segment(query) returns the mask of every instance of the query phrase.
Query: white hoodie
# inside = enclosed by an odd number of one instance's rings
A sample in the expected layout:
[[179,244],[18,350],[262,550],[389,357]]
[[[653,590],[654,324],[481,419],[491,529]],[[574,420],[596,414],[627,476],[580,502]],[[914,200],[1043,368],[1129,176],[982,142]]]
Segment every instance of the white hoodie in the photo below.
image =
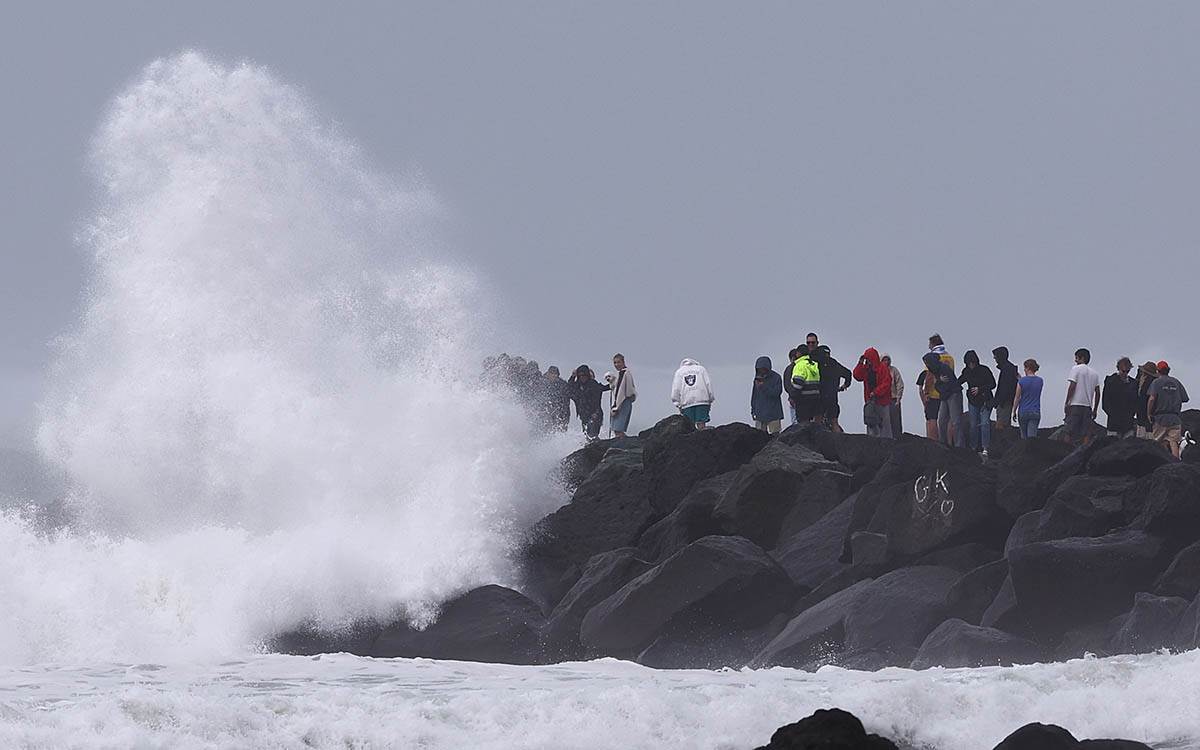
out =
[[672,402],[678,409],[715,402],[715,398],[707,370],[695,360],[688,358],[684,358],[674,376],[671,395]]

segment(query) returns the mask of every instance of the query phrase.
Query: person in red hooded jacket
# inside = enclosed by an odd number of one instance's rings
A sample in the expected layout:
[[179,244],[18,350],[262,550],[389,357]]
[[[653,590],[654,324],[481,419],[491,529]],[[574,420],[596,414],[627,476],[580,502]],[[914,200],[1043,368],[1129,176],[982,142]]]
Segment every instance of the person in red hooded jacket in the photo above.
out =
[[864,420],[868,435],[887,438],[893,438],[890,415],[890,408],[892,401],[892,380],[890,367],[882,362],[878,351],[874,348],[867,348],[853,371],[854,379],[864,384]]

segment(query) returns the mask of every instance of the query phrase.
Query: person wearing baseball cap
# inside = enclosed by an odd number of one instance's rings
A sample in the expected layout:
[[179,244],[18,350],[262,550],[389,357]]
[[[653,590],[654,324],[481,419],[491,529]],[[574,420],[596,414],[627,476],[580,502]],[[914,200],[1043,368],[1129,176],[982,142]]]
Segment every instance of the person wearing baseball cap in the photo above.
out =
[[1148,412],[1149,390],[1154,380],[1158,377],[1156,362],[1148,361],[1138,368],[1137,384],[1138,388],[1138,404],[1136,414],[1137,438],[1149,439],[1152,428]]
[[1148,413],[1153,426],[1151,439],[1169,449],[1176,458],[1180,458],[1181,452],[1182,425],[1181,416],[1182,405],[1190,400],[1182,383],[1170,375],[1170,365],[1165,361],[1159,361],[1156,365],[1158,376],[1149,388]]

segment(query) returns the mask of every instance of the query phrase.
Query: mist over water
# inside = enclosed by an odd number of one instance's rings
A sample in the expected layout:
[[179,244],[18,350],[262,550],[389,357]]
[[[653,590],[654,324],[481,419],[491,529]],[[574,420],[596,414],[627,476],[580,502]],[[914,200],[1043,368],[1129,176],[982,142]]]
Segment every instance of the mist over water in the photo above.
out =
[[548,471],[567,446],[533,439],[520,409],[475,376],[486,349],[491,300],[469,270],[437,260],[436,200],[422,185],[376,175],[353,144],[317,115],[301,93],[252,63],[228,67],[190,52],[152,63],[114,102],[94,142],[93,164],[100,191],[99,208],[81,236],[93,269],[77,325],[63,337],[42,410],[37,442],[45,458],[68,476],[67,525],[50,530],[13,511],[0,516],[0,547],[13,553],[0,580],[0,663],[77,662],[205,658],[247,651],[269,634],[305,621],[335,630],[363,617],[429,617],[443,598],[479,582],[513,582],[508,555],[521,528],[557,503]]

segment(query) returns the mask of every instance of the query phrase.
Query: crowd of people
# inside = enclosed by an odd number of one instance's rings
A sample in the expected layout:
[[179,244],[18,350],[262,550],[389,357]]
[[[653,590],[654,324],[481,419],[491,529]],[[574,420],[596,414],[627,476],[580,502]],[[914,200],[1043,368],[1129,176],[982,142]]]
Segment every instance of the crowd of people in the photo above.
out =
[[[1037,437],[1042,420],[1044,383],[1037,360],[1025,358],[1019,370],[1006,346],[993,348],[994,372],[973,349],[963,353],[961,371],[939,334],[933,334],[915,382],[923,407],[926,437],[953,446],[969,448],[987,458],[994,430],[1017,429],[1021,438]],[[757,357],[750,397],[750,416],[755,427],[775,435],[783,429],[786,405],[791,425],[815,421],[833,431],[842,432],[840,395],[858,381],[863,387],[863,422],[869,435],[893,439],[904,432],[902,404],[906,383],[889,355],[869,346],[851,369],[840,363],[816,333],[808,333],[804,343],[791,350],[783,373],[776,372],[769,356]],[[1103,379],[1090,365],[1091,353],[1083,348],[1076,351],[1069,373],[1063,410],[1065,439],[1084,445],[1098,432],[1096,420],[1103,409],[1108,435],[1148,438],[1165,446],[1178,458],[1183,444],[1181,410],[1190,397],[1166,361],[1144,363],[1136,371],[1129,357],[1119,358],[1114,372]],[[555,366],[541,374],[536,363],[503,355],[488,364],[503,371],[510,385],[527,394],[546,429],[567,430],[572,402],[587,439],[597,439],[604,422],[603,393],[611,393],[608,406],[610,429],[615,437],[625,437],[638,391],[622,354],[615,354],[612,370],[600,381],[588,365],[579,365],[564,382]],[[673,376],[670,397],[673,406],[699,430],[708,427],[715,396],[709,371],[695,359],[684,358]]]

